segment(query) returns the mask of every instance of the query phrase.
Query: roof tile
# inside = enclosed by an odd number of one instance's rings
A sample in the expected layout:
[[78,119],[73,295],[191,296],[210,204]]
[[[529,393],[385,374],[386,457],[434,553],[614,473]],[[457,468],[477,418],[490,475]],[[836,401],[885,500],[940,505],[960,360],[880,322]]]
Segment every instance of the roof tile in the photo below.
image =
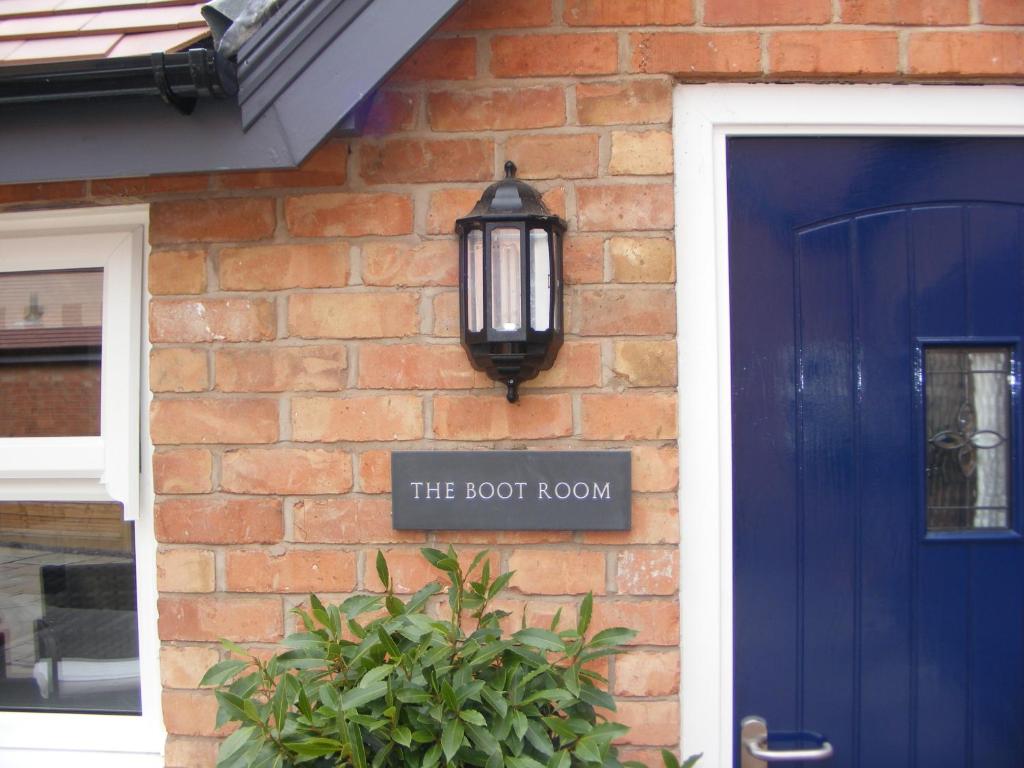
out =
[[20,17],[49,14],[57,8],[62,0],[0,0],[0,18],[13,17]]
[[108,52],[107,57],[114,57],[143,55],[155,52],[180,50],[195,42],[208,36],[210,31],[205,27],[192,27],[183,29],[141,33],[124,35],[118,43]]
[[68,35],[78,32],[89,22],[95,18],[96,13],[83,13],[81,14],[57,15],[6,19],[0,22],[0,39],[25,39],[39,37],[50,37]]
[[104,57],[122,36],[115,34],[110,35],[93,35],[78,37],[51,38],[26,40],[2,60],[7,64],[20,64],[83,59]]
[[135,30],[154,30],[205,25],[199,9],[203,6],[195,5],[152,8],[135,8],[131,9],[99,12],[82,27],[82,31],[90,33],[112,31],[129,32]]

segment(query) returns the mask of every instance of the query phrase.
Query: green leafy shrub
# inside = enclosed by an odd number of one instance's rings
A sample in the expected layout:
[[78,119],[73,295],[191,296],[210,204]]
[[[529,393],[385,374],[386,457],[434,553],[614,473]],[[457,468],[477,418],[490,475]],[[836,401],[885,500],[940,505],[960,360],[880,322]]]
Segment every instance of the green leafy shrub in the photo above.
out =
[[[448,577],[450,587],[432,583],[404,602],[395,596],[385,557],[378,551],[376,568],[387,593],[383,596],[353,596],[339,605],[324,605],[312,595],[309,610],[296,609],[303,630],[284,639],[286,650],[265,661],[255,657],[222,661],[208,670],[201,684],[218,686],[218,726],[235,721],[240,727],[224,740],[219,753],[218,768],[280,768],[287,766],[374,768],[421,768],[477,766],[484,768],[570,768],[580,766],[621,767],[613,740],[627,732],[626,726],[605,720],[597,710],[616,708],[603,678],[588,668],[588,662],[622,652],[621,645],[636,634],[628,628],[613,628],[590,634],[592,595],[582,599],[575,628],[561,629],[558,614],[548,629],[524,628],[504,639],[499,622],[509,614],[490,607],[493,600],[508,584],[511,572],[492,577],[485,551],[478,555],[464,574],[454,549],[421,549],[425,558]],[[427,611],[434,595],[447,591],[448,618],[438,620]],[[227,650],[246,657],[246,650],[226,641]],[[665,751],[667,768],[677,768],[675,757]]]

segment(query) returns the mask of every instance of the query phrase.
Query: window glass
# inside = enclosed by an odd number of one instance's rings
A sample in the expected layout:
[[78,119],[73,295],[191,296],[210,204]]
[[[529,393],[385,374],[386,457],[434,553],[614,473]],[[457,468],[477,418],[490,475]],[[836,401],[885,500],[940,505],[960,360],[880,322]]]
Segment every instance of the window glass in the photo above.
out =
[[133,523],[124,522],[120,503],[0,502],[0,710],[140,714],[139,656]]
[[100,396],[103,271],[99,269],[76,270],[1,273],[0,278],[0,404],[0,437],[93,436],[100,434]]
[[991,346],[934,346],[925,348],[925,387],[928,529],[934,531],[951,531],[1009,528],[1010,498],[1011,394],[1011,348]]

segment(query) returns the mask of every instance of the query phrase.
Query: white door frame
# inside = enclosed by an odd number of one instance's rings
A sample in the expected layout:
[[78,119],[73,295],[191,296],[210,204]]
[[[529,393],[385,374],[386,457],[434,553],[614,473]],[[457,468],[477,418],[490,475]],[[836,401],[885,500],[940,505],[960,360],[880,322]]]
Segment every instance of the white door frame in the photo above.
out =
[[681,689],[683,753],[704,752],[703,768],[731,768],[733,758],[732,689],[732,499],[729,296],[725,146],[727,137],[745,135],[1024,136],[1024,87],[1001,86],[709,84],[677,86],[674,96],[675,196],[679,397],[682,671]]

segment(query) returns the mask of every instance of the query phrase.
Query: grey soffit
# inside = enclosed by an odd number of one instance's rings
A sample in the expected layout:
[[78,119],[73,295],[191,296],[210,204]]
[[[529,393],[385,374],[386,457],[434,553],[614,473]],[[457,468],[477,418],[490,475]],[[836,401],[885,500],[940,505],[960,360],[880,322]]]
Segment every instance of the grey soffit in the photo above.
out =
[[238,70],[239,82],[238,102],[205,98],[190,116],[180,115],[157,98],[131,97],[4,105],[0,110],[0,184],[235,170],[289,168],[297,165],[330,134],[354,131],[360,106],[379,83],[457,6],[460,0],[290,0],[240,49]]

